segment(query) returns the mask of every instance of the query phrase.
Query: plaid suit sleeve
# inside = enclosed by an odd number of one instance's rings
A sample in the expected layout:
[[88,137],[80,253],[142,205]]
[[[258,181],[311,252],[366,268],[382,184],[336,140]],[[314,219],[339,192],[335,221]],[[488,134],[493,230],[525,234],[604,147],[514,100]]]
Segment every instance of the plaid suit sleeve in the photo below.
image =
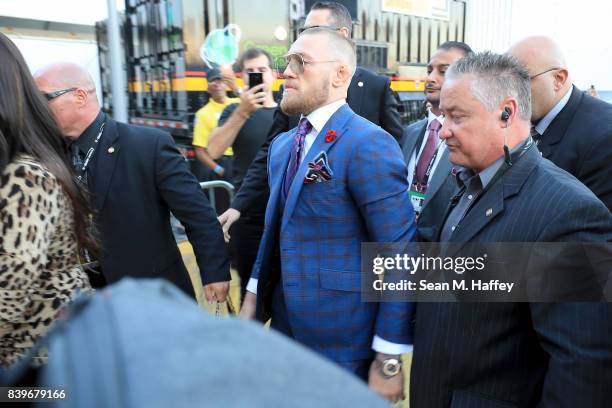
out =
[[[416,229],[414,213],[408,194],[407,170],[399,147],[396,141],[380,128],[370,127],[359,133],[366,136],[362,140],[355,143],[349,162],[348,186],[365,222],[370,242],[409,242],[414,240]],[[379,308],[375,328],[375,334],[387,341],[400,344],[412,344],[412,338],[410,327],[410,320],[414,304],[407,302],[382,302]]]

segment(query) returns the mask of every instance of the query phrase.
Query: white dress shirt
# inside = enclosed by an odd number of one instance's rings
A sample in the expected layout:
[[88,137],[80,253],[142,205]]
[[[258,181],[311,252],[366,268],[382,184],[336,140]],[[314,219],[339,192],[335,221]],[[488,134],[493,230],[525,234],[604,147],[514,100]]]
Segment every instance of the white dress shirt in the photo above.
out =
[[[347,102],[344,98],[326,105],[318,108],[306,116],[312,126],[312,130],[305,136],[304,147],[301,154],[300,164],[314,143],[320,132],[336,111]],[[387,354],[400,354],[413,351],[413,345],[398,344],[387,341],[376,335],[373,339],[372,347],[375,351]],[[257,289],[258,279],[250,278],[245,290],[257,295]]]
[[[411,156],[408,167],[408,181],[412,187],[413,178],[418,160],[426,144],[430,129],[430,125],[435,118],[443,125],[444,121],[443,115],[437,116],[430,110],[428,112],[427,125],[424,138],[419,148],[414,150]],[[434,174],[446,148],[447,148],[446,143],[443,143],[441,139],[437,136],[436,141],[436,146],[438,153],[430,171],[430,175]],[[428,182],[432,180],[430,176]]]

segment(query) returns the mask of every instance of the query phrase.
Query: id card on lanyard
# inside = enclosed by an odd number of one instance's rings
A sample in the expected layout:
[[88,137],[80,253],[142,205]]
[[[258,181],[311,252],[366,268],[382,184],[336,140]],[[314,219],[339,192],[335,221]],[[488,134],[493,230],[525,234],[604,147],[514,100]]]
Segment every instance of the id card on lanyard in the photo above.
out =
[[410,185],[410,189],[409,194],[414,211],[417,218],[422,211],[429,180],[433,167],[439,152],[439,145],[438,147],[432,156],[429,162],[422,180],[417,180],[416,168],[415,170],[412,181]]
[[416,191],[410,190],[409,193],[410,198],[415,214],[417,218],[420,214],[422,210],[423,204],[425,199],[425,195],[424,193],[420,193]]

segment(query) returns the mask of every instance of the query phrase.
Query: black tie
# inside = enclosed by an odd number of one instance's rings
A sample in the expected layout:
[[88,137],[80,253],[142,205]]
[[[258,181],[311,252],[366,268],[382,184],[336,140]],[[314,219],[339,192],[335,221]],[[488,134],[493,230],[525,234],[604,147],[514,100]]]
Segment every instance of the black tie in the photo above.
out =
[[75,171],[75,173],[79,179],[83,184],[86,188],[88,186],[87,179],[87,172],[82,170],[84,161],[84,155],[76,143],[73,143],[71,147],[72,151],[72,160]]
[[536,129],[535,125],[532,125],[530,131],[530,135],[536,144],[537,145],[539,145],[542,136]]
[[479,176],[470,172],[465,174],[460,173],[457,177],[469,177],[465,182],[465,188],[463,193],[460,197],[458,203],[453,208],[449,214],[443,225],[440,238],[441,243],[449,241],[455,230],[466,215],[473,204],[482,192],[483,188],[481,180]]

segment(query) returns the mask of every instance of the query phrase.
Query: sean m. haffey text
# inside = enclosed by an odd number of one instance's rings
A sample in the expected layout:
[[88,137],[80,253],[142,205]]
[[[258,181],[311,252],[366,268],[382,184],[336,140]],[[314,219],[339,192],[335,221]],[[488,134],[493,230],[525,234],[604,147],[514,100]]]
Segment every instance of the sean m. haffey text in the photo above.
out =
[[435,274],[453,272],[460,276],[467,272],[479,272],[485,269],[486,254],[480,257],[434,257],[422,255],[417,257],[406,254],[397,254],[391,257],[384,257],[378,256],[373,259],[372,272],[378,277],[372,282],[374,291],[388,290],[395,291],[483,291],[500,291],[510,293],[514,287],[515,283],[509,282],[503,282],[498,279],[483,280],[483,279],[454,280],[450,283],[437,280],[431,281],[427,279],[421,279],[417,282],[410,280],[402,279],[398,281],[382,282],[386,272],[394,272],[407,271],[411,276],[421,272],[421,276],[435,276]]

